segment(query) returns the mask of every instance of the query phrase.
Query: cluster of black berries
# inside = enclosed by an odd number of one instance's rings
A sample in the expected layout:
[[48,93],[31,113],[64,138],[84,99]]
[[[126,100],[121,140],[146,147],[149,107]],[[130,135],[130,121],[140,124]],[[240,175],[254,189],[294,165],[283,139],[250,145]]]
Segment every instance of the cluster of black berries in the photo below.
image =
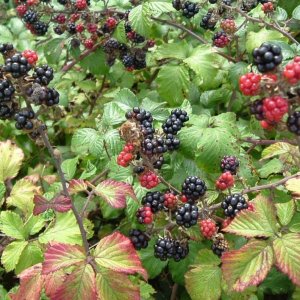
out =
[[152,212],[155,213],[159,211],[164,209],[164,194],[158,191],[154,191],[156,192],[147,192],[145,196],[142,199],[142,204],[151,207]]
[[290,115],[289,116],[287,120],[287,127],[289,131],[299,136],[300,136],[300,111],[296,111]]
[[30,9],[28,10],[27,10],[23,16],[23,20],[27,25],[27,27],[31,29],[31,32],[39,36],[43,36],[47,33],[48,29],[48,24],[40,20],[40,18],[38,14],[35,10]]
[[175,240],[170,238],[163,237],[165,238],[159,238],[156,243],[154,247],[154,256],[162,261],[173,258],[173,260],[177,262],[183,259],[188,255],[189,251],[188,243],[184,242],[180,242],[179,240]]
[[15,127],[20,130],[24,129],[27,130],[32,130],[34,126],[33,122],[31,121],[34,119],[35,115],[33,111],[27,108],[23,108],[15,114],[14,118],[16,122]]
[[183,226],[187,228],[197,224],[198,217],[199,215],[197,206],[189,203],[185,203],[184,205],[180,207],[176,210],[175,215],[176,222],[179,226]]
[[263,120],[264,120],[263,102],[263,100],[260,99],[255,101],[250,104],[250,113],[254,115],[256,119],[260,121]]
[[214,30],[217,23],[217,21],[215,17],[214,16],[212,11],[209,11],[202,19],[200,23],[200,27],[204,28],[202,29],[207,29]]
[[214,239],[213,241],[212,248],[213,253],[220,257],[221,257],[223,253],[229,250],[229,246],[227,241],[224,238],[222,234],[218,234]]
[[275,45],[273,45],[269,43],[263,43],[259,48],[255,48],[253,51],[254,64],[257,66],[259,72],[264,73],[266,73],[274,70],[277,66],[281,64],[283,58],[282,56],[282,52],[281,48]]
[[239,160],[234,156],[224,156],[222,160],[221,161],[221,165],[220,165],[222,173],[230,171],[229,172],[233,175],[236,175],[238,167],[239,167]]
[[19,78],[25,75],[30,71],[32,67],[29,63],[27,59],[20,54],[17,53],[12,56],[6,59],[5,62],[3,69],[4,72],[11,73],[11,76],[15,78]]
[[130,238],[131,241],[133,245],[136,250],[140,250],[146,248],[147,248],[148,244],[149,238],[144,232],[138,229],[131,229],[129,234]]
[[178,11],[180,10],[182,11],[182,15],[187,18],[191,18],[195,16],[199,11],[199,7],[197,3],[195,3],[188,1],[183,2],[179,0],[173,0],[172,3],[173,7]]
[[224,213],[225,215],[229,217],[233,217],[240,211],[249,207],[245,199],[241,194],[236,193],[231,195],[226,196],[224,200],[221,204],[222,209],[223,207]]
[[7,102],[7,101],[11,101],[15,91],[15,89],[11,82],[7,79],[0,79],[0,103]]
[[35,80],[35,82],[41,85],[43,85],[45,86],[49,84],[53,78],[53,69],[47,65],[45,64],[35,68],[33,75],[32,75]]
[[198,199],[204,195],[207,189],[205,182],[196,176],[191,176],[187,177],[182,185],[182,193],[187,199],[190,203],[193,203]]

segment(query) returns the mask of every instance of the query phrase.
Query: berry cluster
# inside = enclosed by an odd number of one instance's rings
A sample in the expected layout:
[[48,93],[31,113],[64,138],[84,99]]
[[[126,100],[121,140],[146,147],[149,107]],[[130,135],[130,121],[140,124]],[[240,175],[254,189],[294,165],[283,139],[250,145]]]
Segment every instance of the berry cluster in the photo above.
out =
[[222,172],[229,172],[233,175],[235,175],[237,172],[238,166],[239,168],[239,163],[238,159],[234,156],[224,156],[221,161],[220,167]]
[[151,208],[152,207],[147,206],[143,206],[139,208],[136,214],[137,219],[140,224],[151,224],[153,221],[153,214]]
[[183,226],[187,228],[197,224],[198,217],[199,215],[198,211],[198,207],[189,203],[185,203],[184,205],[180,207],[176,210],[175,215],[176,222],[179,226]]
[[182,194],[186,197],[189,202],[193,203],[201,197],[204,196],[205,193],[207,189],[205,182],[196,176],[190,176],[188,177],[187,177],[182,185]]
[[217,23],[217,21],[215,17],[214,16],[213,11],[207,11],[209,12],[205,15],[203,17],[200,23],[200,27],[204,28],[202,29],[207,29],[214,30]]
[[213,41],[213,45],[219,48],[223,48],[227,46],[228,45],[230,41],[227,35],[224,31],[220,31],[220,32],[215,33],[212,39]]
[[133,245],[136,250],[140,250],[146,248],[147,248],[148,244],[149,238],[144,232],[138,229],[131,229],[129,233],[129,236],[131,241]]
[[300,78],[300,57],[298,56],[294,58],[292,62],[288,63],[285,67],[283,73],[284,78],[291,84],[295,84],[299,82]]
[[233,186],[235,181],[233,175],[228,171],[220,175],[216,182],[216,188],[222,191],[232,187]]
[[147,192],[145,196],[144,196],[142,200],[142,204],[147,206],[151,207],[152,212],[155,213],[159,211],[164,209],[164,200],[165,202],[164,196],[161,192],[157,191],[155,192]]
[[171,192],[168,192],[164,194],[164,206],[169,209],[174,209],[177,205],[177,198],[175,194]]
[[135,149],[133,144],[131,143],[127,143],[124,147],[122,151],[120,153],[117,158],[117,164],[124,167],[127,167],[129,164],[134,158],[134,151]]
[[183,2],[180,0],[173,0],[172,3],[173,7],[178,11],[182,10],[182,15],[187,18],[191,18],[195,16],[199,11],[199,7],[197,4],[190,1],[187,1]]
[[222,234],[218,234],[213,240],[212,249],[213,253],[220,257],[221,257],[223,253],[229,250],[229,246],[227,241],[225,240],[223,235]]
[[180,242],[179,240],[175,240],[171,238],[167,238],[166,237],[162,238],[159,238],[156,243],[154,247],[154,256],[162,261],[173,258],[175,262],[177,262],[183,259],[188,255],[189,251],[188,243],[184,242]]
[[[46,87],[53,78],[53,70],[46,65],[40,66],[35,66],[38,60],[37,52],[30,50],[26,50],[21,53],[17,52],[11,44],[0,44],[0,52],[4,58],[4,65],[0,67],[0,119],[13,119],[16,121],[15,126],[17,129],[26,131],[33,140],[40,136],[38,128],[46,130],[45,126],[37,119],[31,107],[32,104],[37,105],[42,105],[51,106],[59,103],[59,94],[55,89]],[[21,102],[16,98],[21,97],[26,100],[26,108],[21,108]]]
[[240,77],[239,81],[239,85],[240,89],[244,95],[249,96],[253,96],[258,94],[260,90],[261,75],[253,73],[248,73]]
[[300,136],[300,111],[296,111],[290,115],[289,116],[287,120],[287,126],[289,131],[299,136]]
[[232,34],[235,33],[235,32],[237,28],[236,29],[236,24],[234,20],[232,19],[226,19],[221,22],[220,26],[223,30],[224,32],[228,34]]
[[270,13],[272,13],[274,10],[274,6],[272,2],[267,2],[266,4],[265,2],[262,6],[262,9],[265,14]]
[[213,220],[209,219],[203,219],[205,220],[201,220],[199,224],[200,225],[200,229],[202,233],[203,236],[207,239],[211,239],[217,232],[217,228],[216,224]]
[[237,194],[234,194],[226,196],[224,200],[221,204],[221,206],[224,210],[224,214],[229,217],[233,217],[241,210],[248,208],[248,205],[244,197],[240,194],[236,193]]

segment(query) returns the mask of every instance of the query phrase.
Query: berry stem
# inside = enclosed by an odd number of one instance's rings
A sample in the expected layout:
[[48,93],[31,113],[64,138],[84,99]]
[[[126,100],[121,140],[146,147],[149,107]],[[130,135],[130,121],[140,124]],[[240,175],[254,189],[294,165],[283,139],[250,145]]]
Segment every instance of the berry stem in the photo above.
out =
[[286,143],[288,143],[292,145],[297,145],[299,144],[295,141],[286,139],[278,140],[272,140],[254,139],[249,137],[247,138],[241,139],[242,142],[245,142],[253,144],[256,146],[259,145],[270,145],[281,142]]

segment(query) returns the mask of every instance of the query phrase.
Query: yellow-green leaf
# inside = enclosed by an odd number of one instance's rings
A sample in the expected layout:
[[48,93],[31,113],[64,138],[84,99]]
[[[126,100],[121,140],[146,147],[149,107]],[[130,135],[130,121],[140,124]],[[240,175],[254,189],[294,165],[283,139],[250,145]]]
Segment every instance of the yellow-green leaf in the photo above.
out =
[[283,203],[277,203],[275,204],[280,223],[284,226],[288,225],[293,217],[295,210],[295,204],[293,200]]
[[23,240],[27,238],[26,231],[25,233],[23,222],[20,216],[17,214],[11,211],[2,211],[0,215],[0,230],[8,236],[17,239]]

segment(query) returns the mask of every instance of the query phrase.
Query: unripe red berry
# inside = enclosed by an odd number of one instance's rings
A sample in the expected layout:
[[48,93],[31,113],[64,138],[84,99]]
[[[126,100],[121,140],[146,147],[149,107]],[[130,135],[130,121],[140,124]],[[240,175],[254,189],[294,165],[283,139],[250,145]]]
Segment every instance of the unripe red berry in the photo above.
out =
[[300,57],[295,57],[293,61],[286,65],[284,71],[283,70],[283,75],[290,84],[296,84],[299,82],[300,78]]
[[107,27],[111,30],[115,28],[117,23],[117,20],[115,18],[111,17],[109,17],[106,21],[106,23]]
[[247,96],[251,96],[256,95],[259,93],[260,87],[261,75],[253,73],[248,73],[246,74],[241,76],[239,82],[239,86],[242,93]]
[[83,32],[85,28],[84,29],[84,25],[80,23],[81,24],[77,24],[76,27],[76,32],[81,33]]
[[83,10],[87,7],[87,3],[86,0],[76,0],[76,1],[75,5],[77,9],[82,10]]
[[32,50],[25,50],[22,52],[22,56],[23,56],[27,59],[30,64],[35,64],[38,60],[38,56],[36,52]]
[[229,171],[222,174],[221,175],[216,182],[216,186],[218,189],[223,191],[224,190],[228,188],[231,188],[234,184],[234,180],[235,182],[233,175]]
[[97,25],[93,23],[89,23],[87,26],[87,31],[91,33],[93,33],[97,32]]
[[139,179],[141,186],[147,188],[147,189],[151,189],[155,187],[159,184],[159,180],[156,174],[153,172],[149,170],[148,170],[144,172],[139,176]]
[[274,97],[269,97],[264,99],[263,102],[263,107],[264,119],[271,124],[275,122],[276,123],[280,122],[284,114],[288,112],[288,101],[280,96],[272,96]]
[[86,49],[92,49],[94,45],[94,44],[93,40],[89,39],[87,39],[84,41],[84,45]]
[[201,220],[199,224],[200,225],[200,229],[202,233],[202,234],[205,238],[210,239],[217,233],[217,229],[216,224],[213,220],[209,219],[204,219],[206,220]]
[[62,24],[64,24],[66,21],[66,16],[64,14],[60,14],[56,16],[56,19],[57,23]]
[[274,11],[274,7],[272,2],[266,2],[268,3],[264,3],[262,6],[262,10],[265,12],[263,13],[270,13]]
[[167,208],[171,209],[175,208],[177,204],[177,200],[176,195],[172,194],[174,193],[169,192],[169,193],[164,194],[164,206]]
[[22,4],[20,5],[18,5],[16,9],[19,16],[22,17],[23,17],[27,10],[27,9],[26,5]]
[[77,13],[73,14],[70,16],[70,21],[71,23],[75,23],[76,21],[80,19],[80,15]]

